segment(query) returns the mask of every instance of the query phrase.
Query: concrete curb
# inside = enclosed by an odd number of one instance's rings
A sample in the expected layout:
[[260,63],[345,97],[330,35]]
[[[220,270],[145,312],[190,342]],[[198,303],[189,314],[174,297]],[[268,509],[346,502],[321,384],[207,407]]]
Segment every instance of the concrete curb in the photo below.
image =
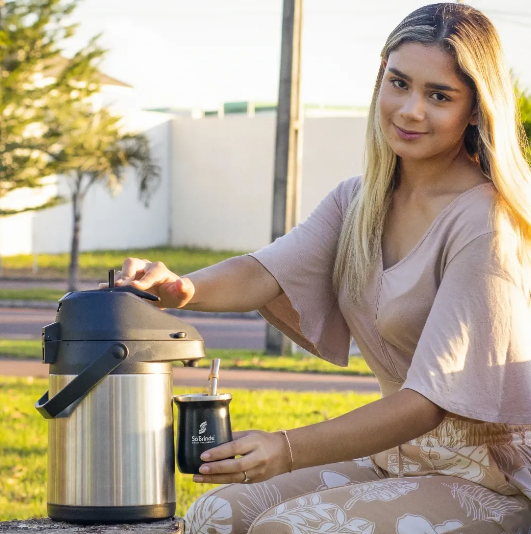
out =
[[57,309],[57,302],[53,301],[47,301],[25,300],[16,300],[0,300],[0,308],[21,308],[44,309]]
[[110,524],[78,525],[70,523],[58,522],[47,518],[41,519],[18,520],[5,522],[0,522],[0,533],[5,534],[18,534],[30,532],[37,534],[56,534],[61,531],[67,534],[91,533],[98,534],[104,534],[108,533],[117,534],[182,534],[184,530],[183,518],[174,517],[174,518],[148,523],[122,524]]
[[[376,393],[381,391],[376,377],[370,376],[329,374],[325,373],[313,373],[286,371],[255,370],[237,369],[223,369],[223,387],[225,391],[235,389],[265,389],[282,391],[317,392],[324,392],[341,391],[363,393]],[[49,368],[38,359],[0,358],[0,376],[12,376],[42,378],[48,378]],[[207,382],[208,368],[193,368],[177,366],[172,369],[175,386],[204,388]]]
[[[217,318],[240,319],[261,319],[261,315],[257,311],[247,312],[203,312],[191,310],[177,309],[167,309],[166,312],[177,317],[194,317]],[[0,308],[18,308],[41,309],[57,309],[57,301],[23,300],[13,299],[11,300],[0,300]]]

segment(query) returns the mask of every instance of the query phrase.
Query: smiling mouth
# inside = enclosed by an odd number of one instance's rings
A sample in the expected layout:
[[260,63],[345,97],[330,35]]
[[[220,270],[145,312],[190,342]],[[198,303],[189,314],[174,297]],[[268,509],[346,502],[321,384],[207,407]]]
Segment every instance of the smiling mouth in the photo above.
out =
[[395,125],[394,125],[397,129],[407,134],[413,135],[414,134],[415,134],[419,135],[424,134],[428,132],[424,132],[410,131],[406,130]]

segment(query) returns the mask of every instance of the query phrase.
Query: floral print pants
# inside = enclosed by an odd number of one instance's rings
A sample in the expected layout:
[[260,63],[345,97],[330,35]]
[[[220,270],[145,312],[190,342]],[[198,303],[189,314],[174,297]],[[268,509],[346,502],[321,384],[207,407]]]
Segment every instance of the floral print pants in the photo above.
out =
[[454,476],[432,475],[397,477],[381,469],[368,457],[350,461],[303,469],[275,477],[263,483],[223,485],[208,492],[192,504],[184,518],[186,534],[356,534],[531,534],[531,501],[524,495],[505,496],[466,479]]

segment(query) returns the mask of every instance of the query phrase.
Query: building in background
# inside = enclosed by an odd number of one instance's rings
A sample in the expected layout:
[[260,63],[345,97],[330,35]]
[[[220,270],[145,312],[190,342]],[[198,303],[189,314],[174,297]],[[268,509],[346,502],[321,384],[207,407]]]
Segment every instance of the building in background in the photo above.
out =
[[[215,110],[181,109],[142,110],[137,106],[134,88],[103,74],[101,91],[95,98],[95,106],[105,106],[124,117],[124,128],[130,131],[142,131],[149,137],[154,155],[162,170],[160,185],[147,207],[139,201],[134,173],[131,169],[121,193],[114,198],[102,185],[95,185],[87,194],[81,240],[81,250],[129,249],[162,246],[189,246],[246,251],[257,250],[269,243],[271,231],[276,105],[269,103],[235,102],[224,104]],[[366,109],[331,106],[307,105],[305,111],[302,202],[301,217],[306,218],[324,196],[342,180],[361,173],[367,115]],[[0,255],[58,253],[70,251],[72,212],[69,203],[40,212],[28,212],[0,219]],[[44,196],[64,191],[67,186],[60,178],[41,191],[18,191],[5,199],[6,207],[20,205],[31,197],[36,204]]]

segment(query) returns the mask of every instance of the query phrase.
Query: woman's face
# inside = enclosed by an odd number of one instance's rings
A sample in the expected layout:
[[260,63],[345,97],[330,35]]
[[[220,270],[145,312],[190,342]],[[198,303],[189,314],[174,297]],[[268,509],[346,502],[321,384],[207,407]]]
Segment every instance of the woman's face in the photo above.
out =
[[[474,96],[472,91],[456,74],[454,60],[450,55],[436,46],[417,43],[405,43],[389,54],[388,62],[384,62],[385,70],[379,95],[380,124],[384,134],[392,149],[400,157],[410,159],[426,159],[446,152],[461,144],[467,124],[477,124],[477,117],[472,108]],[[403,131],[416,133],[408,135]]]

